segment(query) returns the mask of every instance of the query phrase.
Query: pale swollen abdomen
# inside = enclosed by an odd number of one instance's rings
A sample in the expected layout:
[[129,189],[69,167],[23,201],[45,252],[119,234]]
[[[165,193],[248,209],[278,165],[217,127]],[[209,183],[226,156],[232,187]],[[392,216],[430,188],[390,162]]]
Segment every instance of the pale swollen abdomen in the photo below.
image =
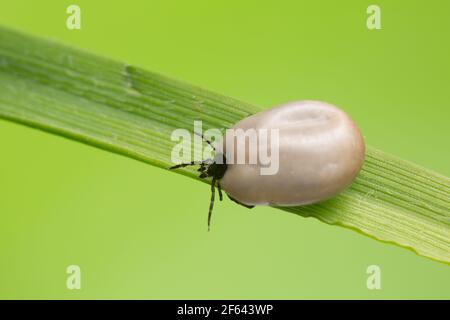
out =
[[[317,101],[300,101],[286,104],[266,110],[246,118],[237,123],[232,129],[268,129],[278,129],[279,139],[279,163],[278,172],[272,175],[262,175],[260,160],[255,164],[239,164],[229,163],[232,159],[227,159],[228,168],[220,182],[224,190],[231,196],[243,204],[252,205],[267,205],[292,206],[316,203],[334,196],[350,185],[360,170],[364,161],[365,153],[365,146],[363,138],[357,126],[345,112],[330,104]],[[243,148],[248,160],[254,150],[247,147]],[[239,151],[235,145],[235,153]]]

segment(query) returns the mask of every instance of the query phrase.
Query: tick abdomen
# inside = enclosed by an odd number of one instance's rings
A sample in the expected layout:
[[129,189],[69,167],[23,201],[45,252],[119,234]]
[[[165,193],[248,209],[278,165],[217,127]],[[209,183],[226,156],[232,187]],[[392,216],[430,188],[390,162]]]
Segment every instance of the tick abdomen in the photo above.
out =
[[[229,163],[225,174],[221,181],[221,185],[227,193],[237,200],[248,205],[267,205],[292,206],[315,203],[330,198],[343,190],[350,185],[360,170],[364,161],[365,147],[363,138],[358,128],[346,113],[332,105],[317,101],[301,101],[286,104],[261,112],[244,119],[236,124],[232,129],[254,130],[267,129],[278,129],[279,140],[278,149],[278,171],[271,175],[262,175],[260,169],[263,165],[259,161],[255,164],[241,164]],[[239,152],[245,152],[247,159],[252,158],[253,154],[258,149],[244,147],[245,150],[237,150],[239,144],[235,143],[235,154]]]

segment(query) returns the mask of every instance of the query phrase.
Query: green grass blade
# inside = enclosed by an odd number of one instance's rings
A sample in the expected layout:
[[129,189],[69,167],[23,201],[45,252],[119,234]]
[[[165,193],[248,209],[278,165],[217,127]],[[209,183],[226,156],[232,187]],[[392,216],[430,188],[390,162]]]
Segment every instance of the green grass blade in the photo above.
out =
[[[171,132],[176,128],[193,129],[193,120],[203,120],[203,130],[210,128],[227,128],[239,120],[260,110],[260,108],[152,73],[133,66],[99,57],[49,41],[36,38],[0,27],[0,118],[20,123],[63,136],[164,168],[171,166],[170,155],[173,144],[170,139]],[[319,204],[302,207],[282,209],[306,217],[315,217],[326,223],[350,228],[382,241],[393,243],[411,249],[420,255],[450,264],[450,179],[372,148],[368,146],[366,162],[361,173],[351,187],[337,197]],[[188,169],[177,171],[198,180],[194,170]]]

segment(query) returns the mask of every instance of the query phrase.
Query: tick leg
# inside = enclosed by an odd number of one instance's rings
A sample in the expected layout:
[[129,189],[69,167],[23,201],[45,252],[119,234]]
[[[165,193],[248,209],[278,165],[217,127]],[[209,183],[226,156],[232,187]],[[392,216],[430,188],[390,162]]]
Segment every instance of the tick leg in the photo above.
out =
[[217,182],[217,183],[219,195],[220,202],[221,201],[223,200],[222,189],[220,183],[220,181]]
[[212,212],[214,206],[215,194],[215,185],[216,179],[214,178],[212,179],[211,188],[211,197],[209,210],[208,217],[208,231],[210,231],[210,224],[211,220]]
[[205,164],[210,162],[212,160],[210,159],[205,159],[207,160],[197,161],[192,161],[187,163],[183,163],[176,165],[173,166],[168,169],[175,169],[188,166],[197,165],[201,165],[201,166]]
[[200,163],[196,161],[192,161],[188,163],[183,163],[176,165],[173,166],[168,169],[175,169],[188,166],[200,164]]
[[254,207],[254,205],[247,205],[240,202],[234,198],[229,195],[228,194],[229,199],[240,205],[241,205],[249,209],[250,209]]
[[206,139],[202,133],[198,133],[194,131],[194,135],[195,134],[199,136],[209,145],[210,145],[213,150],[216,151],[216,148],[215,148],[210,140]]

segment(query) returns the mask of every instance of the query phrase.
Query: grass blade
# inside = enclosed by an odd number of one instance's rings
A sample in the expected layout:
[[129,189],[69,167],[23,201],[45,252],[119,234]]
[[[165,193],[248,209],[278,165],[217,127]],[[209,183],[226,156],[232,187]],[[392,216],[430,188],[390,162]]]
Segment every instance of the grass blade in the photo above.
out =
[[[204,129],[229,127],[242,118],[259,111],[258,107],[167,78],[126,64],[99,57],[49,41],[36,38],[0,27],[0,118],[20,123],[63,136],[167,169],[171,165],[170,154],[173,143],[170,139],[171,132],[177,128],[193,129],[193,120],[202,120]],[[423,256],[442,262],[450,263],[450,179],[368,146],[366,162],[361,173],[351,187],[340,195],[328,201],[310,206],[282,209],[305,217],[314,217],[326,223],[350,228],[382,241],[393,243],[410,249]],[[192,169],[187,169],[180,172],[197,180],[197,173]]]

